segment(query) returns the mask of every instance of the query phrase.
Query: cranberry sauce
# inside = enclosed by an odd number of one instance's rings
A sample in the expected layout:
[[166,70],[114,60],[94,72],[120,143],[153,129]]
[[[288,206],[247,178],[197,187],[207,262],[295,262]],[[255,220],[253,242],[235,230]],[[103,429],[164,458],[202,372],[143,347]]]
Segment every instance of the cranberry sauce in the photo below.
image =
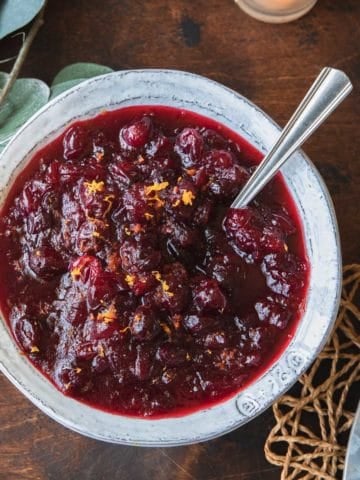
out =
[[37,154],[15,182],[2,209],[0,224],[0,306],[19,347],[36,367],[63,393],[101,409],[132,416],[159,416],[185,414],[225,399],[257,378],[286,347],[303,312],[309,267],[306,258],[300,222],[293,202],[280,176],[276,177],[249,207],[241,210],[228,210],[231,203],[262,155],[240,137],[214,121],[190,112],[167,107],[141,106],[103,113],[92,119],[75,123]]

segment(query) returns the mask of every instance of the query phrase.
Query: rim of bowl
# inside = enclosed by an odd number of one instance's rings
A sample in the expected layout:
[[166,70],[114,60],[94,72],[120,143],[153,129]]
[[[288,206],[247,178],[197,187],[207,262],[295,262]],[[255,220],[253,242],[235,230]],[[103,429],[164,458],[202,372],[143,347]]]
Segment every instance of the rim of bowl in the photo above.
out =
[[[292,339],[286,348],[264,373],[247,386],[224,401],[187,415],[162,419],[143,419],[108,413],[65,396],[60,392],[20,354],[1,314],[0,319],[0,370],[28,399],[49,416],[64,426],[89,437],[113,443],[141,446],[178,446],[209,440],[230,432],[258,416],[291,387],[311,364],[323,347],[334,324],[340,302],[342,266],[339,233],[334,208],[330,195],[320,174],[306,155],[299,149],[281,170],[287,186],[297,206],[305,233],[308,226],[293,184],[294,173],[300,166],[308,176],[309,183],[319,194],[318,200],[321,205],[321,219],[328,228],[327,247],[331,260],[327,264],[326,277],[317,296],[316,308],[325,310],[322,314],[317,311],[321,327],[319,331],[305,333],[304,322],[311,314],[308,303]],[[178,70],[156,69],[139,69],[114,72],[87,80],[56,97],[40,109],[20,128],[0,155],[0,171],[6,171],[5,162],[33,124],[46,115],[50,116],[53,109],[70,97],[87,95],[102,84],[110,83],[110,88],[120,89],[120,83],[142,81],[141,88],[156,89],[167,82],[179,88],[198,88],[200,97],[202,88],[206,97],[212,92],[211,102],[193,100],[191,105],[177,105],[175,101],[183,103],[185,98],[179,99],[174,95],[166,103],[157,97],[135,97],[139,105],[159,104],[176,106],[194,111],[224,124],[241,135],[258,149],[264,152],[273,144],[281,129],[267,114],[245,97],[220,83],[199,75]],[[56,138],[63,129],[80,117],[75,116],[65,122],[34,145],[29,141],[32,146],[11,171],[6,182],[0,188],[0,205],[5,198],[8,187],[37,149],[49,142],[49,138]],[[255,121],[256,126],[240,123],[223,115],[222,97],[226,97],[228,104],[239,108]],[[308,299],[317,285],[312,285],[313,267],[309,252],[316,244],[304,235],[304,239],[311,266]],[[117,100],[104,106],[108,110],[121,108],[120,94],[116,92]],[[95,109],[82,113],[80,118],[90,118],[100,111]],[[72,416],[73,408],[79,415],[77,419]],[[209,430],[208,424],[212,421],[215,426]],[[304,343],[305,336],[308,342],[312,340],[313,345]],[[161,436],[157,431],[160,425],[162,431]],[[254,136],[253,128],[259,132]],[[108,430],[102,431],[104,424]]]

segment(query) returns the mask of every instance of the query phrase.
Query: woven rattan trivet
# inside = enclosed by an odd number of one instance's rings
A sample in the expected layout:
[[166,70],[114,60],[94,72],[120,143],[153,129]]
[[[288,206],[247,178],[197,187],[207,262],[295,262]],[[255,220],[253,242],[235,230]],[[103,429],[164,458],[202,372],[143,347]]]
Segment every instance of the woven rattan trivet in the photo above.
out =
[[[343,274],[343,287],[341,305],[332,336],[319,356],[310,369],[301,377],[292,394],[283,396],[273,407],[276,424],[270,432],[265,445],[265,454],[268,462],[282,467],[281,480],[316,480],[321,479],[332,480],[340,478],[344,465],[346,444],[356,408],[353,397],[360,397],[355,391],[360,379],[360,312],[359,308],[360,286],[360,264],[345,266]],[[348,395],[350,388],[355,395],[351,396],[352,404]]]

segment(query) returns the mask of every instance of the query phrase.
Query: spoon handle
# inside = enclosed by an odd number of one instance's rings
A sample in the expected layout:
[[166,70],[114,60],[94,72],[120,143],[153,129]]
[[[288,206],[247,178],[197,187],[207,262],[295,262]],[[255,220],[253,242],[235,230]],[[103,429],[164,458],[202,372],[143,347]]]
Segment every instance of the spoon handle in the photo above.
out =
[[261,162],[234,201],[231,206],[233,208],[241,208],[246,206],[263,188],[287,160],[308,138],[346,97],[351,91],[353,87],[349,79],[345,73],[339,70],[327,67],[323,69],[285,127],[277,141],[270,151]]

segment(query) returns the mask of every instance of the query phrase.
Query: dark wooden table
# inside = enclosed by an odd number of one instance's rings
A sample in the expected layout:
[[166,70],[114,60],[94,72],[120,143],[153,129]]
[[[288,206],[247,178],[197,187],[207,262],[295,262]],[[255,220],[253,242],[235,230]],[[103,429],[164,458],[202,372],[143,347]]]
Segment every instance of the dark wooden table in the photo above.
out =
[[[307,144],[305,149],[324,176],[333,198],[338,215],[345,263],[358,261],[360,248],[360,137],[359,133],[360,107],[359,85],[360,75],[360,0],[321,0],[310,14],[294,23],[280,26],[262,24],[248,17],[230,0],[101,0],[50,0],[46,13],[45,24],[36,39],[22,71],[22,76],[33,76],[49,82],[62,67],[77,61],[88,61],[108,65],[115,69],[151,67],[175,68],[195,72],[219,81],[250,98],[283,125],[321,68],[326,65],[343,68],[355,82],[355,92]],[[263,451],[264,442],[274,422],[271,409],[241,429],[216,440],[188,447],[147,449],[109,445],[85,438],[62,427],[44,415],[19,393],[4,377],[0,374],[0,480],[13,480],[151,479],[251,480],[271,480],[280,478],[280,470],[266,462]]]

